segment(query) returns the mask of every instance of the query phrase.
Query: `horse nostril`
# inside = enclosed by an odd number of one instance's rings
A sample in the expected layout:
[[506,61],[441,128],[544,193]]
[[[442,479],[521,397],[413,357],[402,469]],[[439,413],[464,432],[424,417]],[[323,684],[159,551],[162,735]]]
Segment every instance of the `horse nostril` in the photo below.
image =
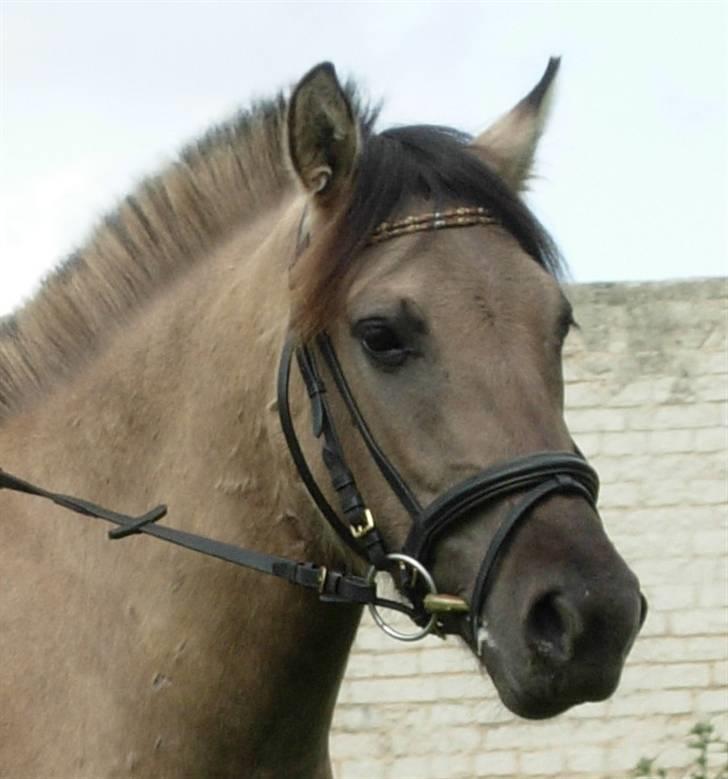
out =
[[569,661],[573,655],[575,642],[582,631],[581,619],[564,595],[555,591],[547,593],[536,600],[529,612],[526,624],[526,634],[527,640],[538,654],[549,660],[561,663]]

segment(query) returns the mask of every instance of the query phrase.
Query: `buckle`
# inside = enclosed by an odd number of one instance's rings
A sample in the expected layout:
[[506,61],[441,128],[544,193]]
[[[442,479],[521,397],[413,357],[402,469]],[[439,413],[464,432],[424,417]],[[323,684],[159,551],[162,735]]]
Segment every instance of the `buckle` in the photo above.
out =
[[350,525],[350,532],[355,539],[359,539],[374,529],[375,526],[372,514],[368,508],[364,508],[364,516],[365,520],[363,525]]

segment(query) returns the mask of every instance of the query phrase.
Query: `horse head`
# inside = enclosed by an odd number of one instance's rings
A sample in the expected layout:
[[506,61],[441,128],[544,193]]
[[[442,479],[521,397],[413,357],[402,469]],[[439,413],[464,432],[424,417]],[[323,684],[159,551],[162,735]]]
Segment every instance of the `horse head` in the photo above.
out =
[[[422,606],[424,596],[410,580],[413,567],[431,577],[432,589],[452,595],[457,612],[432,625],[462,636],[490,675],[504,703],[517,714],[534,719],[554,715],[577,703],[604,699],[616,689],[625,658],[644,619],[646,606],[637,580],[609,540],[596,509],[597,478],[582,459],[565,423],[561,348],[575,319],[560,283],[558,252],[521,198],[545,119],[559,62],[553,59],[535,89],[475,140],[438,127],[406,127],[375,135],[358,114],[329,64],[314,68],[298,85],[289,104],[287,131],[291,162],[306,195],[291,272],[291,325],[316,375],[307,382],[327,385],[331,420],[338,442],[329,442],[326,467],[316,451],[321,444],[309,435],[303,444],[315,478],[334,505],[349,475],[371,526],[354,528],[358,537],[376,529],[378,549],[374,567],[393,570],[410,600]],[[364,555],[361,539],[352,545]]]

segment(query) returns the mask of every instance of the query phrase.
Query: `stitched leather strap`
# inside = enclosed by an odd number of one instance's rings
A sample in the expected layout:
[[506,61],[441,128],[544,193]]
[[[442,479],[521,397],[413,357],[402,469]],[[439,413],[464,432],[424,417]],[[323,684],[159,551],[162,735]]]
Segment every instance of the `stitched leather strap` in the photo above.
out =
[[411,517],[415,518],[422,514],[422,508],[415,496],[399,473],[380,448],[360,411],[343,372],[328,335],[324,333],[318,339],[319,347],[339,392],[343,399],[362,438],[377,466],[395,494]]
[[[328,403],[325,385],[319,374],[314,355],[306,345],[295,348],[290,337],[281,359],[278,382],[278,409],[282,427],[295,464],[310,495],[327,520],[347,543],[377,568],[382,569],[389,567],[383,542],[377,528],[369,524],[365,502],[358,488],[354,477],[347,465],[343,449],[336,431],[334,420]],[[337,495],[343,518],[339,517],[324,496],[318,486],[301,449],[290,414],[289,393],[290,363],[294,349],[311,404],[311,415],[314,435],[322,440],[321,454],[333,487]]]
[[414,522],[404,546],[404,552],[426,564],[430,559],[434,543],[455,522],[474,509],[493,501],[537,486],[550,479],[563,475],[580,485],[580,490],[593,505],[597,501],[599,485],[597,474],[581,456],[570,452],[542,452],[525,456],[491,468],[457,484],[428,505],[419,521]]
[[519,523],[527,517],[536,504],[554,493],[577,492],[592,501],[592,494],[583,484],[568,476],[556,474],[531,490],[509,513],[499,526],[482,562],[477,576],[470,605],[471,615],[471,627],[473,642],[477,647],[479,621],[478,616],[480,615],[489,591],[495,578],[496,564]]
[[[360,552],[349,530],[324,496],[308,466],[292,421],[289,400],[290,371],[293,355],[297,348],[292,338],[285,344],[279,364],[277,383],[277,403],[280,422],[290,452],[297,470],[310,496],[327,521],[343,541],[356,551]],[[317,383],[307,379],[306,374],[302,371],[311,403],[313,433],[317,438],[321,435],[323,423],[323,403],[321,398],[325,389]]]

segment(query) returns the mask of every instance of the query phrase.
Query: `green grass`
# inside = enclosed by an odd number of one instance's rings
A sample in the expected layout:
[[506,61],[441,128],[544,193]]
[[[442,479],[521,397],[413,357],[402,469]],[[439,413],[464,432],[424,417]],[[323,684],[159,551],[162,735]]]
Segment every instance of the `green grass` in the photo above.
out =
[[[728,779],[728,741],[717,735],[712,723],[703,721],[696,724],[691,730],[687,738],[687,746],[694,751],[693,760],[687,768],[688,773],[682,774],[682,779]],[[659,766],[657,757],[651,758],[643,757],[629,775],[635,779],[668,779],[668,770]]]

